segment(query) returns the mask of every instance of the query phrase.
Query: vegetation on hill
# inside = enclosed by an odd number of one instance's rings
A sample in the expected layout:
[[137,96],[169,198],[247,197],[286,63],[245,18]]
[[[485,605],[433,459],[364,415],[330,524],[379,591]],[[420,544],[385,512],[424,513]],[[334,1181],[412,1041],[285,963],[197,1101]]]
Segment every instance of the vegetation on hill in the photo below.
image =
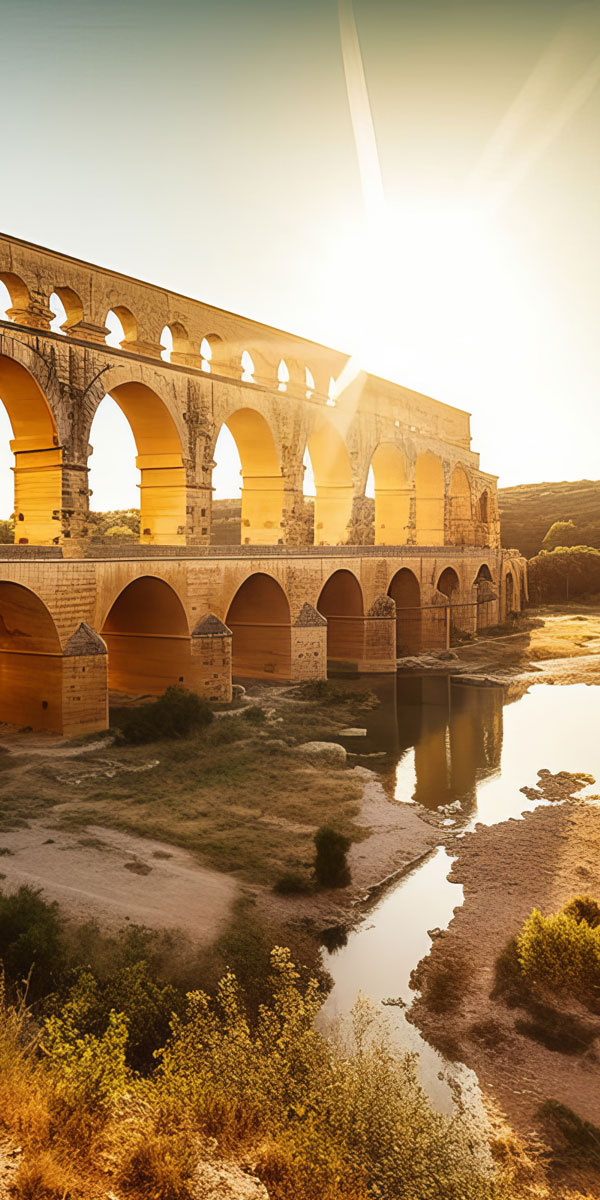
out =
[[567,547],[560,546],[550,551],[542,551],[530,560],[528,566],[529,592],[531,601],[536,604],[568,600],[578,596],[600,594],[600,550],[586,546],[579,545]]
[[553,545],[585,545],[600,549],[600,481],[583,480],[575,482],[563,482],[528,484],[499,489],[498,496],[503,546],[519,549],[529,559],[540,551],[544,539],[555,522],[573,522],[575,529],[563,533],[566,540],[555,541]]

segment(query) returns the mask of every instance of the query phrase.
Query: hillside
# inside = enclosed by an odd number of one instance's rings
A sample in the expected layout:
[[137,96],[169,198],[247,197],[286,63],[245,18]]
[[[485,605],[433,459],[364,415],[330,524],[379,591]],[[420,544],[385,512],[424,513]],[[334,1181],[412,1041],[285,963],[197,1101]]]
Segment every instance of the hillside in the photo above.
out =
[[526,484],[500,489],[498,494],[502,536],[502,545],[517,548],[527,557],[535,555],[540,549],[542,540],[550,527],[556,520],[572,520],[575,525],[574,543],[600,548],[600,481],[581,480],[574,482],[547,482],[536,484]]

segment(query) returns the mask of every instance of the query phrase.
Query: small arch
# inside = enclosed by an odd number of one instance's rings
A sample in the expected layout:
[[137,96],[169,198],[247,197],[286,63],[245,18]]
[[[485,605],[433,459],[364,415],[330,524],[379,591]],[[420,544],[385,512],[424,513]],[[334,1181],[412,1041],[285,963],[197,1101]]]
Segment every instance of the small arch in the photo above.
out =
[[479,568],[474,583],[477,599],[477,607],[476,614],[478,631],[497,623],[497,594],[493,587],[493,579],[488,563],[483,563]]
[[419,581],[413,572],[407,568],[402,568],[393,576],[388,589],[388,594],[396,603],[396,652],[399,657],[421,653],[422,644],[422,625],[421,592]]
[[0,283],[3,284],[9,299],[9,305],[4,309],[7,320],[13,320],[16,318],[9,314],[9,309],[22,310],[29,308],[31,298],[28,287],[20,277],[14,273],[10,272],[0,272]]
[[191,660],[189,627],[184,607],[176,591],[163,580],[155,576],[143,575],[123,587],[111,605],[102,626],[101,635],[108,647],[108,685],[110,690],[130,695],[160,695],[168,686],[189,683]]
[[355,575],[347,569],[339,569],[332,574],[323,586],[317,604],[317,611],[327,619],[327,655],[332,664],[339,662],[351,662],[357,665],[364,659],[364,603],[361,585]]
[[15,542],[21,544],[51,544],[58,541],[61,531],[60,515],[62,508],[62,456],[55,419],[45,396],[35,379],[22,365],[6,355],[0,355],[0,400],[7,412],[12,433],[10,448],[14,455],[14,488]]
[[193,352],[188,333],[186,329],[181,322],[173,321],[163,327],[161,332],[160,341],[163,347],[161,355],[164,361],[178,361],[173,356],[189,355]]
[[381,442],[376,448],[371,461],[371,468],[373,475],[373,490],[375,502],[375,544],[400,545],[407,543],[409,534],[411,489],[406,459],[400,448],[394,442]]
[[68,333],[69,329],[83,320],[83,307],[81,299],[74,290],[69,287],[60,286],[55,288],[50,297],[49,306],[55,315],[55,319],[51,324],[51,328],[60,333]]
[[47,607],[37,594],[22,585],[9,581],[0,581],[0,667],[2,682],[0,693],[0,721],[52,732],[62,732],[62,657],[60,639],[53,619]]
[[307,441],[307,446],[314,477],[315,496],[314,515],[314,544],[319,545],[340,545],[345,541],[352,512],[353,491],[352,472],[348,451],[343,438],[331,420],[323,418],[317,422]]
[[229,606],[224,622],[232,633],[232,668],[234,676],[257,678],[289,679],[291,675],[291,620],[289,602],[281,585],[271,576],[259,571],[246,579],[237,590]]
[[255,383],[254,373],[255,369],[254,362],[250,353],[246,348],[242,353],[241,358],[241,377],[242,381]]
[[453,568],[448,567],[443,570],[438,579],[437,584],[437,590],[445,595],[448,599],[452,600],[452,598],[459,590],[460,585],[457,573]]
[[311,371],[308,367],[305,367],[305,381],[306,389],[305,394],[307,399],[310,399],[314,393],[315,389],[315,382],[314,377]]
[[124,306],[116,306],[108,311],[105,321],[106,327],[109,331],[105,338],[106,344],[116,348],[123,348],[126,343],[137,341],[137,321],[129,309]]
[[493,577],[487,563],[483,563],[479,568],[474,582],[476,586],[480,583],[485,582],[493,583]]
[[439,457],[429,451],[418,456],[415,467],[416,531],[417,545],[444,545],[444,501],[445,489],[443,465]]
[[472,544],[474,539],[473,533],[471,487],[468,477],[462,465],[457,465],[452,472],[449,488],[449,518],[448,543],[455,545],[467,545]]
[[284,359],[282,358],[279,363],[277,372],[278,384],[278,390],[284,392],[288,391],[288,385],[290,378],[290,371]]
[[242,478],[241,511],[241,544],[277,544],[282,538],[283,502],[283,481],[279,456],[271,428],[263,415],[254,409],[247,407],[234,411],[224,423],[235,442],[240,461]]
[[485,489],[480,495],[477,502],[477,511],[478,519],[482,524],[487,525],[489,524],[490,514],[490,505],[489,492]]
[[334,377],[330,376],[328,388],[328,395],[326,403],[331,407],[336,407],[337,389],[337,383]]
[[202,358],[202,366],[205,371],[226,375],[232,373],[231,364],[228,353],[227,344],[219,334],[213,333],[203,337],[200,350]]
[[507,618],[516,611],[514,578],[511,570],[509,569],[505,575],[505,614]]

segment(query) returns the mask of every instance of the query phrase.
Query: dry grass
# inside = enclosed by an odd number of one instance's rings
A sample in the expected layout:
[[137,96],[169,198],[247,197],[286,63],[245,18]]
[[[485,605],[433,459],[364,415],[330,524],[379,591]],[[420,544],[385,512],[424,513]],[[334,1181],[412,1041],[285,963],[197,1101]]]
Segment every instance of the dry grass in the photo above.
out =
[[600,652],[600,614],[588,611],[583,619],[580,613],[570,614],[567,610],[545,615],[544,627],[531,629],[530,644],[528,655],[532,661],[540,661],[546,659],[573,658]]
[[[331,823],[354,840],[365,836],[365,830],[354,824],[362,791],[359,782],[339,768],[309,765],[293,754],[293,743],[335,736],[335,730],[348,722],[348,705],[339,714],[333,706],[277,701],[276,693],[263,704],[267,710],[278,707],[274,718],[258,726],[240,716],[221,717],[206,730],[179,742],[161,741],[142,746],[114,746],[66,760],[52,754],[26,757],[26,741],[19,742],[20,757],[4,772],[0,814],[0,827],[9,828],[37,817],[51,817],[58,804],[57,822],[72,826],[95,824],[118,828],[181,846],[197,854],[202,863],[250,881],[273,884],[284,872],[312,866],[314,831],[324,823]],[[134,768],[158,760],[158,764],[140,774],[124,769],[108,777],[106,773],[116,761],[121,767]],[[287,745],[269,745],[276,740]]]

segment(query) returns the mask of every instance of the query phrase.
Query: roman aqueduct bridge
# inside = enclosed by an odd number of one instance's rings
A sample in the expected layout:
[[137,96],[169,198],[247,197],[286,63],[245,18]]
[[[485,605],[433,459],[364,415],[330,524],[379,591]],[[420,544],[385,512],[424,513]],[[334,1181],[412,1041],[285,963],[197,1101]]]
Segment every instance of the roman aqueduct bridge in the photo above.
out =
[[[178,681],[212,698],[229,696],[232,674],[290,679],[324,678],[328,662],[367,671],[395,671],[396,656],[446,644],[458,632],[496,623],[521,605],[526,580],[519,555],[501,550],[495,477],[480,471],[478,455],[470,449],[469,414],[376,377],[349,372],[347,355],[177,294],[18,240],[0,236],[0,279],[11,297],[5,320],[0,321],[0,395],[13,427],[15,545],[0,548],[0,652],[3,675],[0,719],[69,733],[106,725],[107,690],[155,693]],[[88,473],[91,423],[105,395],[113,397],[132,427],[140,476],[140,546],[99,546],[90,539]],[[235,439],[243,469],[240,546],[211,546],[212,477],[216,439],[225,424]],[[308,448],[315,481],[314,517],[309,521],[303,491],[304,459]],[[119,348],[106,344],[108,313],[116,314],[124,333]],[[370,467],[374,478],[374,512],[364,493]]]

